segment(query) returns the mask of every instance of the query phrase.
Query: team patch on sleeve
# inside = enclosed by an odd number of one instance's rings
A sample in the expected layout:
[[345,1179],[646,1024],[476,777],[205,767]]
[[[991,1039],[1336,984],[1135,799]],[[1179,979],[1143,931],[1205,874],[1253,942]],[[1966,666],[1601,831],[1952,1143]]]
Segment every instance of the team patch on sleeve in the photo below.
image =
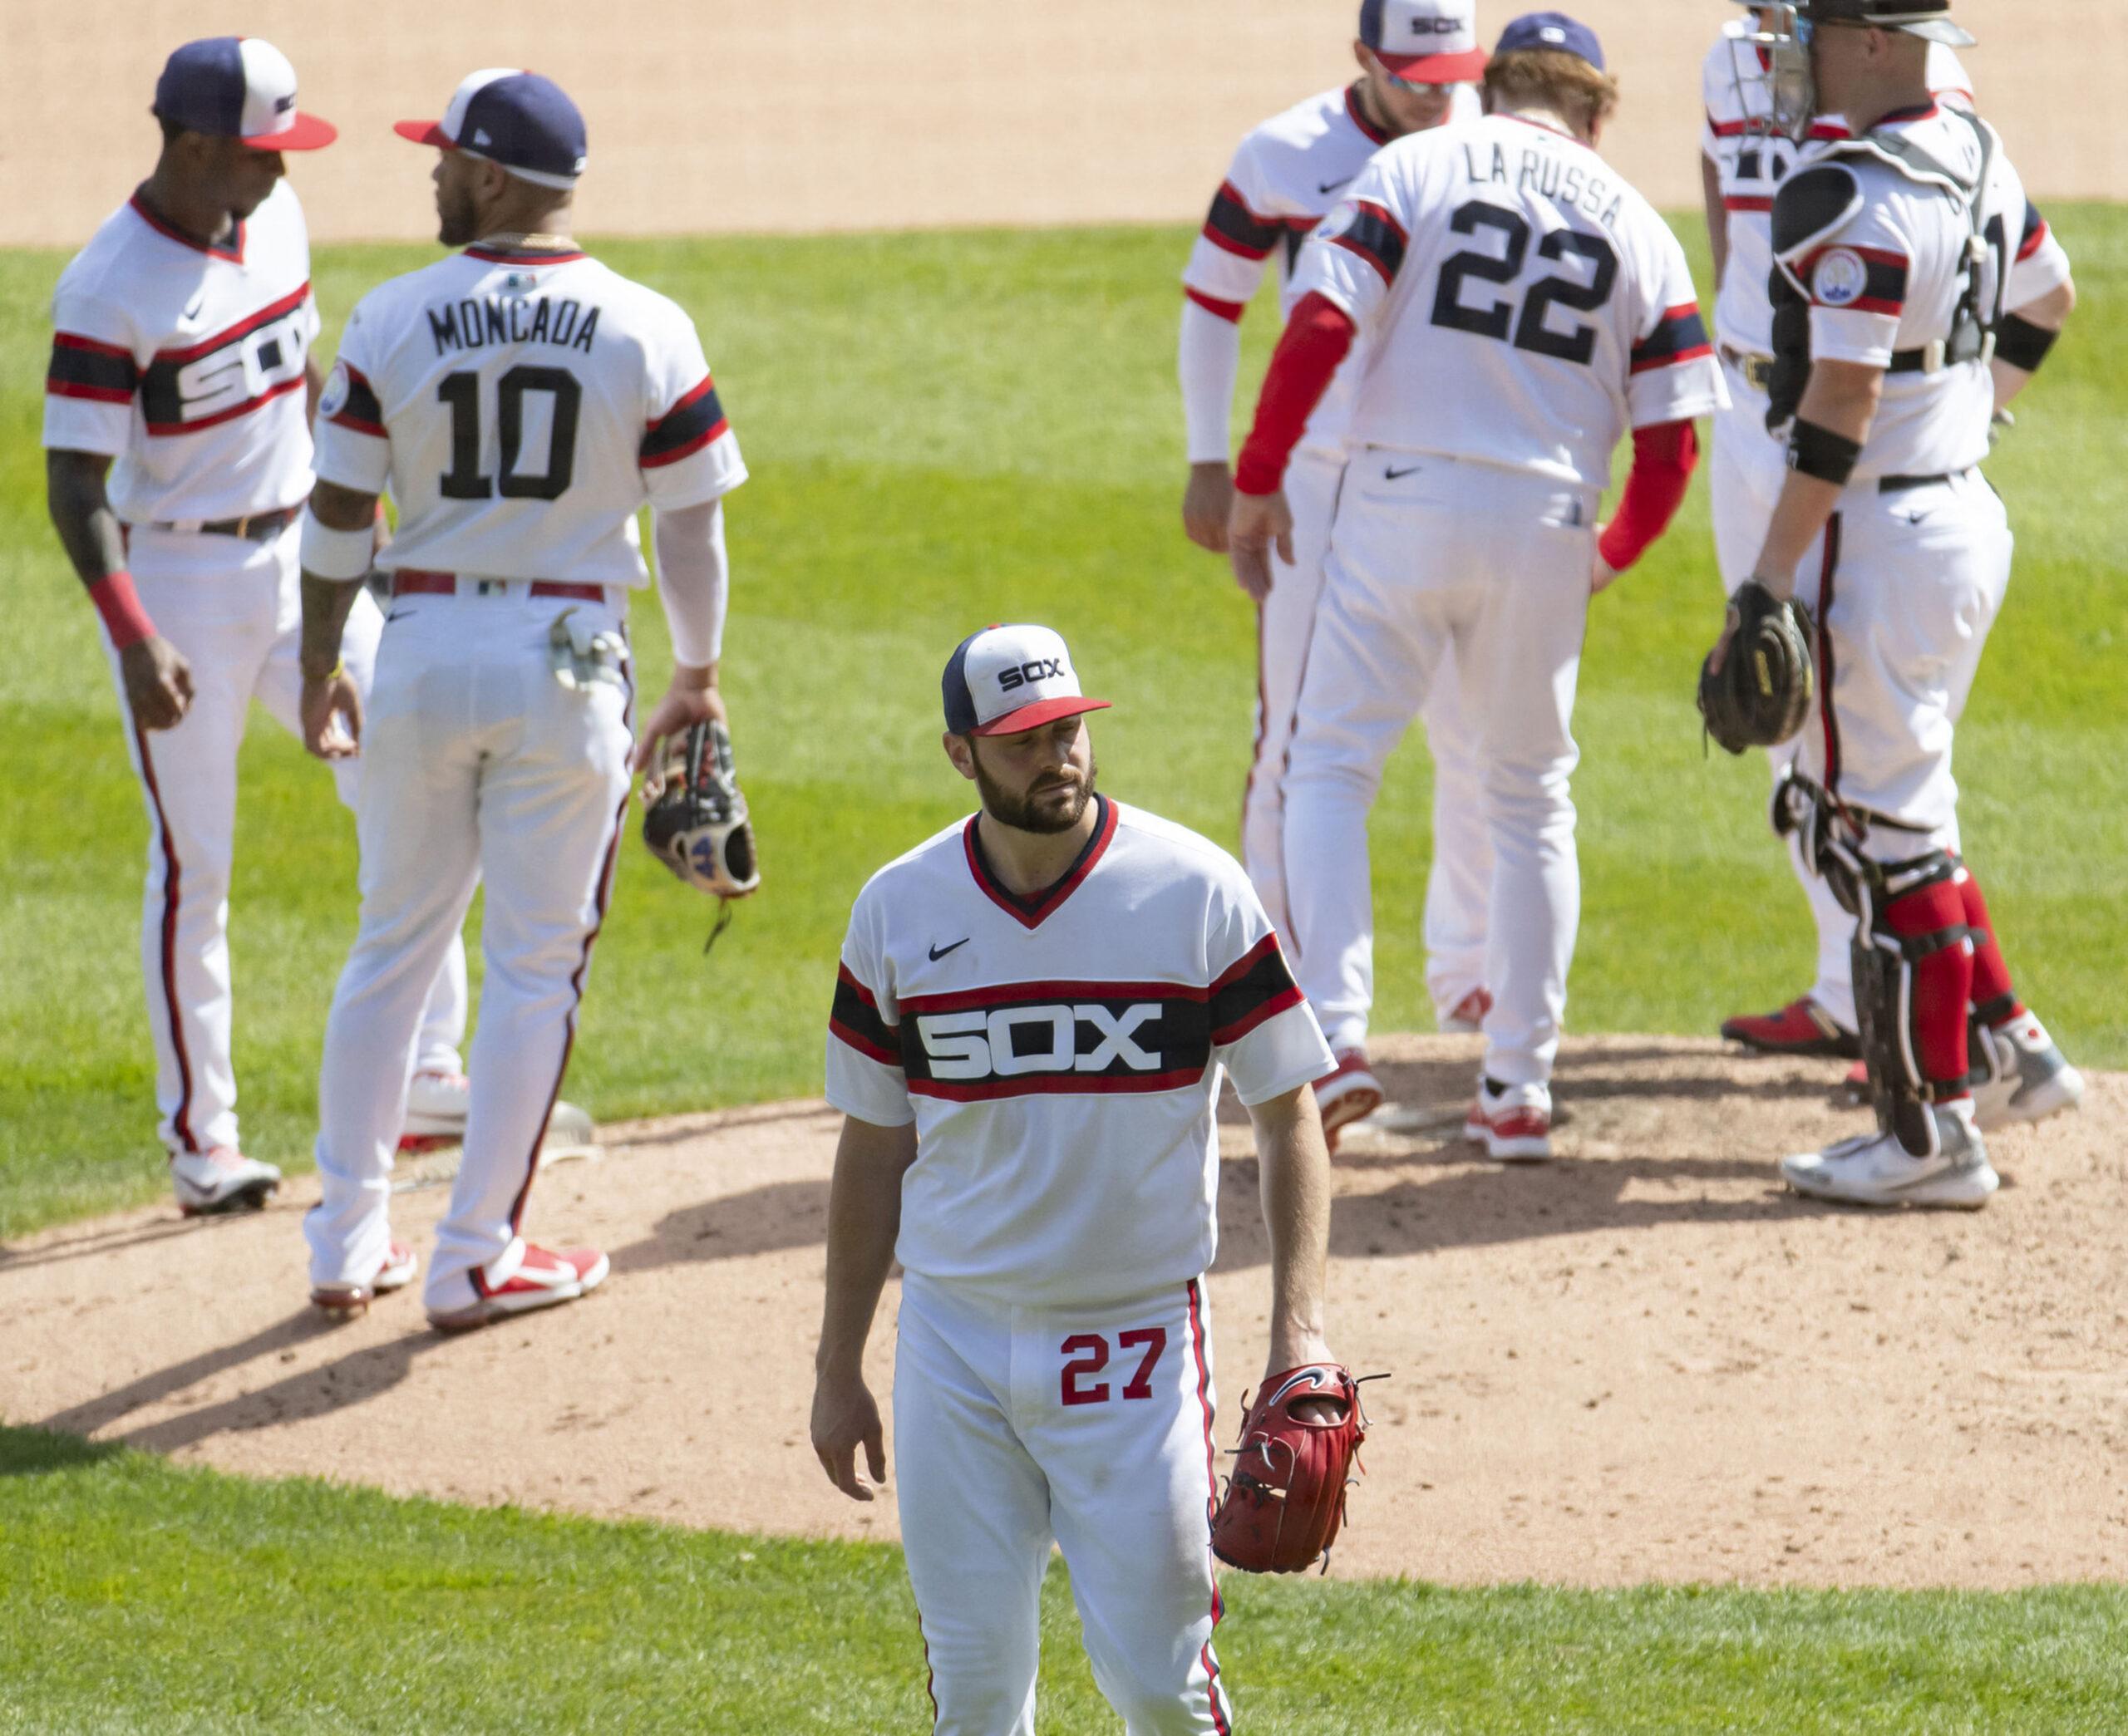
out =
[[1372,201],[1352,201],[1331,215],[1316,232],[1318,236],[1355,254],[1372,267],[1387,283],[1393,283],[1404,260],[1408,239],[1406,230],[1385,208]]
[[639,465],[649,470],[673,464],[704,448],[727,431],[729,426],[711,376],[706,374],[701,381],[684,395],[665,414],[649,425],[640,445]]
[[1697,305],[1688,302],[1666,309],[1652,332],[1633,346],[1629,371],[1635,375],[1653,369],[1687,362],[1712,354],[1712,347]]
[[1813,305],[1831,310],[1898,316],[1904,312],[1911,266],[1906,255],[1886,249],[1856,246],[1836,245],[1819,249],[1804,260],[1796,275],[1809,290]]
[[66,332],[56,333],[47,379],[47,392],[54,396],[116,404],[131,403],[138,386],[139,371],[132,354],[123,348]]
[[1283,226],[1275,220],[1262,218],[1252,212],[1231,182],[1224,182],[1213,199],[1203,230],[1205,238],[1226,251],[1249,259],[1260,260],[1268,256],[1283,233]]
[[1275,935],[1268,933],[1214,982],[1209,992],[1209,1010],[1211,1042],[1223,1047],[1235,1043],[1265,1020],[1303,1002],[1303,996],[1284,960]]
[[370,381],[360,371],[342,359],[337,361],[318,404],[318,413],[332,424],[366,435],[383,439],[386,435],[379,400]]
[[848,1046],[871,1060],[889,1066],[899,1067],[902,1064],[896,1030],[882,1018],[874,996],[845,966],[840,966],[830,1020],[830,1033]]

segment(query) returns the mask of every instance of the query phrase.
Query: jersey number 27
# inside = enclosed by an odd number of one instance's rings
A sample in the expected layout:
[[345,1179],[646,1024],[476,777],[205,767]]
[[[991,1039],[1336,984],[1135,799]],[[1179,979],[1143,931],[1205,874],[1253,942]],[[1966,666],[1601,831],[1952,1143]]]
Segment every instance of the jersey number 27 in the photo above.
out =
[[1471,201],[1455,211],[1449,227],[1456,234],[1470,235],[1486,228],[1501,236],[1501,254],[1470,249],[1451,255],[1441,263],[1431,323],[1513,343],[1516,348],[1586,366],[1595,350],[1596,327],[1582,321],[1556,327],[1550,317],[1554,307],[1592,313],[1606,305],[1616,282],[1619,261],[1610,244],[1599,235],[1563,228],[1547,232],[1536,250],[1540,259],[1559,263],[1573,257],[1585,263],[1588,276],[1551,274],[1530,285],[1517,318],[1511,294],[1495,294],[1479,306],[1466,301],[1468,283],[1512,285],[1522,271],[1529,249],[1531,227],[1520,213],[1482,201]]
[[[567,369],[519,364],[503,373],[496,381],[495,406],[500,461],[496,476],[481,473],[481,380],[478,372],[451,372],[438,382],[437,396],[451,411],[452,465],[440,479],[441,494],[449,499],[525,499],[554,500],[567,489],[573,479],[575,444],[582,399],[581,384]],[[528,399],[537,395],[549,399],[546,450],[543,470],[525,471]]]

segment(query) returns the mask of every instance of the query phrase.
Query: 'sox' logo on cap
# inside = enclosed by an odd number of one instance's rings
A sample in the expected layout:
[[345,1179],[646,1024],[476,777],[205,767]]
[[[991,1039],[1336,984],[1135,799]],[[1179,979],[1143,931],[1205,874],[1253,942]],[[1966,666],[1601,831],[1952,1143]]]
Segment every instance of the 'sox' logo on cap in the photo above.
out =
[[1065,676],[1064,658],[1032,660],[1001,671],[998,677],[1002,691],[1011,691],[1029,683],[1052,678],[1063,679]]

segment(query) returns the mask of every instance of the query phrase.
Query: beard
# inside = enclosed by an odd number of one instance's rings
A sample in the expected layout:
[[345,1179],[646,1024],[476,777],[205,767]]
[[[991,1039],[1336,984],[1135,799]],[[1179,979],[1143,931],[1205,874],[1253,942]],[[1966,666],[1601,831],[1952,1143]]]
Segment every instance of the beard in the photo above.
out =
[[476,213],[469,192],[438,189],[436,200],[439,219],[439,240],[446,246],[463,246],[478,239]]
[[1001,824],[1037,834],[1055,834],[1069,831],[1079,824],[1094,793],[1098,766],[1091,759],[1083,779],[1070,767],[1061,774],[1047,774],[1027,792],[1010,792],[992,779],[978,756],[973,761],[975,779],[985,811]]

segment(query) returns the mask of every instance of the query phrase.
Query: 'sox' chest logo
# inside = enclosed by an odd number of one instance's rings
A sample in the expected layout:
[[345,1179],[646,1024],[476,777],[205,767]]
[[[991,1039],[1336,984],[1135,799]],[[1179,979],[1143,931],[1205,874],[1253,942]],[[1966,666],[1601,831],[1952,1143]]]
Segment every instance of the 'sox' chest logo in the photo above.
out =
[[1122,1006],[1086,1002],[981,1008],[919,1016],[914,1022],[934,1079],[957,1081],[1013,1078],[1036,1074],[1158,1073],[1164,1065],[1157,1029],[1163,1010],[1157,1003],[1140,1002]]

